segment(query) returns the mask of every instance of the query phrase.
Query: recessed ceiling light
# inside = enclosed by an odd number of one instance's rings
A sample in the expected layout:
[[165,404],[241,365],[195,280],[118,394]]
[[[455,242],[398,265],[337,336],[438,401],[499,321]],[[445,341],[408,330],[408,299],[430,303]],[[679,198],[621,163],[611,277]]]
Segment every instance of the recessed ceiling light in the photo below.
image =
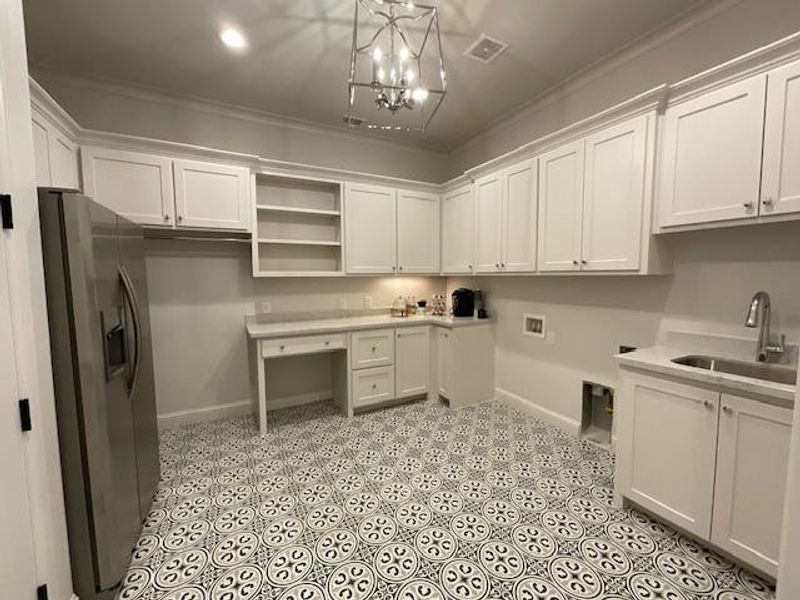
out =
[[238,30],[231,27],[225,27],[220,32],[220,40],[228,47],[235,50],[240,50],[246,48],[247,44],[247,41],[243,34]]

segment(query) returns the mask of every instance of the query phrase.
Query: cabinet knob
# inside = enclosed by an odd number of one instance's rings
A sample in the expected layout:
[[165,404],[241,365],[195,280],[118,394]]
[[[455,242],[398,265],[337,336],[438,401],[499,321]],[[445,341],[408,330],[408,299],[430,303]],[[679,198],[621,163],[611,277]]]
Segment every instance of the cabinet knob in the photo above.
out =
[[373,353],[376,352],[376,346],[372,346],[371,349],[371,350]]
[[754,207],[753,202],[744,202],[743,204],[744,208],[748,209],[749,210],[753,208]]
[[377,388],[377,384],[373,383],[372,385],[372,389],[376,389]]
[[281,351],[285,350],[285,345],[281,345],[280,348]]
[[169,222],[170,221],[170,217],[169,214],[164,214],[163,218],[165,222]]
[[773,204],[773,198],[769,196],[768,196],[764,198],[762,202],[763,206],[768,207],[772,206]]
[[495,266],[498,270],[500,268],[500,264],[498,263],[496,263]]
[[579,265],[579,261],[578,260],[574,260],[572,261],[574,266],[578,266]]
[[468,269],[472,270],[473,269],[473,265],[471,264],[469,264],[467,265]]
[[399,266],[398,269],[399,271],[403,271],[403,266]]
[[581,260],[581,264],[583,265],[587,265],[589,263],[585,260]]
[[178,222],[182,222],[183,220],[183,215],[180,215],[180,213],[177,217]]
[[330,341],[326,341],[325,344],[325,346],[329,346],[330,345]]
[[733,410],[732,407],[726,405],[722,407],[723,412],[728,415],[733,414]]
[[506,267],[505,263],[501,263],[501,267],[504,268]]
[[714,403],[708,400],[704,400],[703,402],[703,406],[707,408],[712,408]]

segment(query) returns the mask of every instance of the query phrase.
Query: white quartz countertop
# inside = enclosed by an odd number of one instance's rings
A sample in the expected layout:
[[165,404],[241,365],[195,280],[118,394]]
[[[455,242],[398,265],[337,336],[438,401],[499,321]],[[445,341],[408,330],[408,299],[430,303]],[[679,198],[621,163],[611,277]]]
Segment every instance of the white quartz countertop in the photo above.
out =
[[[704,354],[699,348],[696,352],[665,346],[655,346],[616,356],[620,366],[670,376],[719,388],[721,391],[759,397],[770,403],[790,408],[794,406],[796,386],[778,383],[716,371],[707,370],[674,363],[673,359],[693,354]],[[741,360],[736,357],[730,357],[734,360]]]
[[491,323],[492,319],[478,319],[470,317],[442,317],[432,316],[392,317],[386,314],[375,315],[343,317],[319,319],[285,320],[275,320],[268,322],[259,322],[256,316],[246,316],[246,330],[250,338],[269,338],[371,329],[416,326],[429,324],[449,328],[487,325]]

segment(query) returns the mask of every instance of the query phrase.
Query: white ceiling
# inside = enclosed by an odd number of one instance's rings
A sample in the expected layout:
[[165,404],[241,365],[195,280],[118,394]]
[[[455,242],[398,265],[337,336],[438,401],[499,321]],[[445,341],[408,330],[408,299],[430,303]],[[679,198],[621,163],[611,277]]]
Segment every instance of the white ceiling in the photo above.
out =
[[[65,74],[116,80],[177,94],[237,105],[330,126],[341,126],[346,106],[350,46],[352,38],[353,0],[24,0],[30,60],[32,65]],[[439,6],[449,88],[444,104],[425,134],[401,133],[411,142],[441,150],[450,149],[579,71],[697,5],[695,0],[432,0]],[[482,32],[510,44],[509,49],[490,65],[484,65],[461,55]],[[249,40],[249,49],[243,54],[232,53],[219,42],[218,31],[222,24],[238,25]]]

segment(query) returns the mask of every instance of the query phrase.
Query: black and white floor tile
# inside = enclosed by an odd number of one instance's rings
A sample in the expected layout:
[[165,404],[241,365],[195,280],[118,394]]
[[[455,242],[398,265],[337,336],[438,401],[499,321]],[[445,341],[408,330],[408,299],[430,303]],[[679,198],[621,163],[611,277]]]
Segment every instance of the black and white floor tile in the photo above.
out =
[[367,598],[405,600],[766,600],[774,596],[768,583],[664,525],[636,511],[612,509],[613,457],[606,451],[495,402],[457,411],[427,400],[345,419],[328,402],[271,413],[270,434],[259,437],[253,418],[229,419],[166,432],[161,437],[162,481],[118,597],[122,600],[362,600]]

